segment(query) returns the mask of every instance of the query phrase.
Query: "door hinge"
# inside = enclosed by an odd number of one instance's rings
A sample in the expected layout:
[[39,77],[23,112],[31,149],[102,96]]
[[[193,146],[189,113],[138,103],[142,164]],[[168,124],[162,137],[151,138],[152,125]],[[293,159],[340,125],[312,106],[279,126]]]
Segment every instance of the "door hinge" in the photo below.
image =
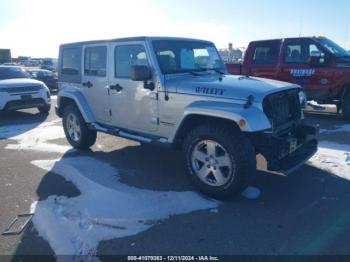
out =
[[112,116],[112,111],[113,110],[109,109],[109,115]]
[[152,123],[158,125],[160,124],[160,121],[158,117],[155,117],[151,119]]

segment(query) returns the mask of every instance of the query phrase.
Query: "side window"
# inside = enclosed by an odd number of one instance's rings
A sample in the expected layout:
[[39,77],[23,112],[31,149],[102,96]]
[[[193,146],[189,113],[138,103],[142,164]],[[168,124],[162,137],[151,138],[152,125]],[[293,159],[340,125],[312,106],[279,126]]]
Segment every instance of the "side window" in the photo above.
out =
[[287,43],[285,51],[285,63],[302,63],[306,64],[310,63],[311,57],[314,56],[318,56],[320,57],[320,61],[321,63],[325,61],[324,58],[324,53],[323,53],[319,50],[315,44],[311,43],[308,41],[300,41],[296,42],[291,42]]
[[277,41],[272,41],[274,42],[259,43],[255,48],[253,58],[253,63],[258,64],[272,64],[277,62],[279,53],[279,42]]
[[148,65],[147,55],[145,50],[143,46],[141,45],[121,45],[123,46],[119,46],[115,47],[115,77],[126,78],[130,78],[131,76],[131,67],[135,65]]
[[309,57],[315,57],[317,61],[316,62],[317,64],[322,65],[327,65],[329,61],[328,62],[325,53],[320,50],[315,44],[311,43],[310,45],[309,43]]
[[107,48],[104,46],[96,46],[92,47],[89,47],[85,48],[84,59],[84,74],[90,76],[95,76],[104,77],[106,76],[107,58]]
[[308,61],[304,61],[302,53],[303,51],[302,44],[300,43],[289,43],[291,44],[287,44],[285,54],[285,63],[303,63]]
[[79,74],[80,64],[80,49],[78,48],[67,48],[62,51],[61,71],[62,74],[65,75],[77,75]]
[[310,54],[308,41],[292,41],[287,43],[285,51],[285,60],[284,58],[285,63],[309,63]]

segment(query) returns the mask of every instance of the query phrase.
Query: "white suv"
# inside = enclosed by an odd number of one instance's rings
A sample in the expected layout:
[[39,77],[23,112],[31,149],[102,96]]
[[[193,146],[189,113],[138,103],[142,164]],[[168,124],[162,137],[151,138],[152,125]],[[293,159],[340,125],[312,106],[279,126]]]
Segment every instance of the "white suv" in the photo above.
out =
[[50,111],[51,103],[50,92],[46,85],[43,82],[32,79],[30,79],[26,72],[19,67],[11,66],[0,66],[0,111],[5,110],[16,110],[21,109],[32,108],[36,107],[42,113],[47,113]]

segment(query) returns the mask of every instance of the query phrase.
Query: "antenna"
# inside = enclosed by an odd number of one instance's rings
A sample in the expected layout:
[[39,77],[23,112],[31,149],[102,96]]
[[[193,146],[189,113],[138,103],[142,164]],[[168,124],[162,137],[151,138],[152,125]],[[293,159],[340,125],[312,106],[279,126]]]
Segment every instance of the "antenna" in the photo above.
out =
[[349,26],[350,20],[348,19],[345,26],[345,39],[344,48],[347,49],[348,36],[349,32]]
[[299,32],[299,36],[300,38],[302,34],[303,24],[303,18],[301,14],[300,19]]

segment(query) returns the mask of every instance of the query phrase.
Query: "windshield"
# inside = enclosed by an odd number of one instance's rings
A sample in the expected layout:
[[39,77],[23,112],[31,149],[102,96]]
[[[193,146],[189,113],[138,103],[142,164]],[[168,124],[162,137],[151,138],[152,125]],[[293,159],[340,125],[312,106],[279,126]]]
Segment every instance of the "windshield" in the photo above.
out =
[[11,79],[25,78],[29,78],[29,76],[25,71],[20,68],[16,67],[0,67],[0,80]]
[[179,40],[155,40],[153,43],[153,47],[156,53],[159,65],[163,74],[169,74],[191,72],[197,72],[209,70],[224,71],[224,67],[223,63],[219,55],[217,50],[213,44],[209,42]]
[[319,43],[330,52],[337,57],[350,57],[350,54],[344,49],[332,41],[328,39],[317,39],[318,44]]

